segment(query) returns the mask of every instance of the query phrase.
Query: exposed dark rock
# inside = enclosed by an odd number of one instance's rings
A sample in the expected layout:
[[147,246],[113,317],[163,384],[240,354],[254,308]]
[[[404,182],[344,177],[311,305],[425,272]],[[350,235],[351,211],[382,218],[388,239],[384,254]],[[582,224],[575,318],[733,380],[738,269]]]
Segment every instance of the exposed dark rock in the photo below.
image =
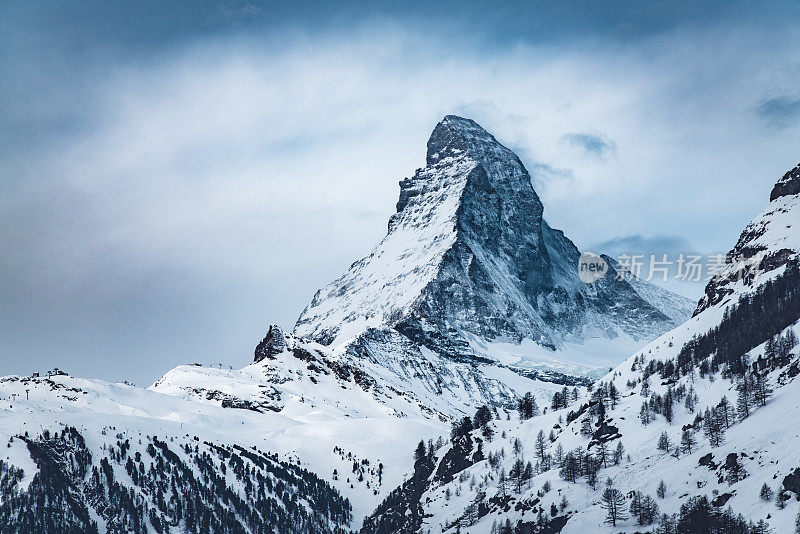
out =
[[701,466],[707,466],[710,470],[714,470],[719,466],[713,462],[713,457],[712,453],[707,453],[706,455],[702,456],[699,460],[698,464]]
[[524,522],[519,524],[515,531],[521,534],[557,534],[561,532],[566,525],[569,519],[569,516],[557,516],[548,520],[544,524],[540,525],[538,523],[528,522],[530,523]]
[[720,508],[723,507],[733,495],[733,493],[723,493],[714,498],[711,502],[712,506]]
[[473,451],[474,443],[470,435],[467,435],[458,437],[442,459],[432,480],[445,484],[453,480],[457,474],[485,458],[479,448],[474,454]]
[[281,328],[276,325],[270,325],[267,334],[259,343],[256,347],[255,352],[254,363],[260,362],[266,358],[273,359],[278,354],[286,350],[286,341],[285,336]]
[[[710,307],[722,302],[733,293],[733,285],[740,279],[748,286],[761,274],[775,270],[795,258],[798,251],[787,249],[772,250],[757,262],[751,261],[757,254],[766,250],[766,245],[758,240],[769,230],[771,212],[768,211],[766,216],[755,219],[743,230],[736,244],[726,257],[726,268],[711,280],[705,288],[705,294],[698,304],[694,316]],[[770,202],[785,196],[800,193],[800,164],[783,176],[774,186],[770,196]]]
[[433,458],[426,456],[415,463],[414,472],[409,479],[391,493],[377,508],[373,514],[365,518],[360,533],[365,534],[408,534],[418,532],[424,517],[421,497],[428,488],[428,480],[434,468]]
[[600,442],[605,443],[621,437],[618,428],[609,424],[604,420],[597,429],[593,432],[591,441],[588,448],[590,448],[594,445]]
[[783,196],[800,194],[800,164],[789,171],[776,183],[771,192],[770,197],[770,201],[772,201]]
[[797,500],[800,501],[800,468],[795,468],[792,472],[785,477],[783,481],[783,487],[786,491],[794,493]]

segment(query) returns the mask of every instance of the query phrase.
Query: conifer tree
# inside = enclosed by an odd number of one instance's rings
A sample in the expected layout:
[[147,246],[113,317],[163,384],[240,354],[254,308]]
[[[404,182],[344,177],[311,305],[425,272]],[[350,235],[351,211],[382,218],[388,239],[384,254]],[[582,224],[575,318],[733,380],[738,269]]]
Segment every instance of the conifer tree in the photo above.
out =
[[629,507],[629,511],[632,517],[636,519],[637,523],[642,526],[646,526],[652,524],[658,516],[658,506],[653,498],[647,495],[635,490]]
[[773,496],[773,492],[771,488],[765,483],[764,483],[761,488],[759,496],[763,501],[767,502],[771,501]]
[[580,431],[581,435],[588,437],[592,435],[592,430],[591,421],[588,415],[582,419]]
[[738,394],[737,399],[737,413],[740,420],[746,419],[750,414],[750,410],[752,403],[753,380],[751,375],[745,375],[738,380],[737,387]]
[[507,480],[505,470],[501,467],[498,477],[498,484],[497,486],[499,491],[503,498],[505,498],[507,494]]
[[716,410],[711,410],[707,408],[704,414],[703,420],[704,428],[704,433],[708,439],[711,446],[716,448],[722,444],[725,430],[722,422],[722,418]]
[[547,454],[547,450],[548,446],[544,434],[543,430],[539,429],[535,443],[535,453],[539,460],[542,465],[544,465]]
[[607,513],[605,522],[614,526],[620,521],[625,521],[628,517],[625,511],[625,496],[611,484],[609,479],[607,486],[602,495],[601,506],[605,509]]
[[735,415],[734,410],[726,396],[723,396],[720,401],[718,405],[719,409],[720,409],[719,414],[721,417],[721,421],[724,423],[725,429],[728,429],[732,423],[734,415]]
[[608,397],[610,401],[612,409],[616,407],[619,401],[620,396],[619,392],[615,386],[612,380],[609,385],[608,392]]
[[653,421],[653,416],[649,405],[647,401],[644,401],[641,406],[639,417],[641,422],[643,426],[647,426],[651,422]]
[[663,431],[660,436],[657,445],[657,449],[665,452],[669,452],[672,446],[666,431]]
[[602,465],[605,469],[608,465],[609,454],[608,447],[606,443],[602,441],[598,443],[596,451],[596,455],[598,463]]
[[663,479],[659,482],[659,484],[657,488],[657,496],[662,499],[665,498],[667,489],[666,485]]
[[563,447],[561,443],[558,443],[556,447],[555,454],[555,460],[560,468],[563,461],[564,455]]
[[766,374],[757,374],[754,379],[753,384],[753,398],[755,403],[759,406],[765,406],[773,394],[773,392]]
[[614,464],[617,465],[621,462],[624,456],[625,450],[623,445],[621,441],[619,441],[615,449],[613,459],[614,457]]
[[688,413],[693,413],[695,409],[698,397],[693,387],[694,386],[690,386],[685,398],[684,405]]
[[667,391],[665,395],[662,410],[664,416],[667,422],[671,423],[673,419],[673,407],[674,395],[671,387],[668,387]]
[[682,451],[686,454],[691,454],[697,443],[696,439],[694,437],[693,432],[691,428],[687,428],[682,432],[681,445]]

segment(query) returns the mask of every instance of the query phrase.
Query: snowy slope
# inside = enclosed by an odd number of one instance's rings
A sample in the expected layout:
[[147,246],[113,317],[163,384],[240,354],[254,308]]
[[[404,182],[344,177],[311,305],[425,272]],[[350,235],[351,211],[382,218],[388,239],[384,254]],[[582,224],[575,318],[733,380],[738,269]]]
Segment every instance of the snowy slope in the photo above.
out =
[[[407,452],[421,436],[432,437],[442,432],[442,425],[435,425],[422,418],[390,418],[363,414],[359,417],[349,417],[299,399],[281,413],[266,411],[261,413],[248,409],[224,408],[214,401],[199,402],[195,395],[170,395],[123,384],[114,384],[65,376],[55,376],[50,379],[9,376],[0,379],[0,441],[4,446],[0,459],[24,470],[26,474],[25,485],[37,471],[23,442],[15,437],[28,433],[33,439],[47,429],[52,433],[68,425],[77,428],[86,440],[97,460],[104,456],[103,446],[117,442],[116,434],[121,433],[133,442],[148,436],[157,436],[162,440],[184,444],[195,436],[219,446],[255,447],[263,453],[275,453],[281,461],[299,464],[328,483],[352,503],[354,519],[351,526],[357,528],[361,517],[373,508],[382,495],[401,481],[407,468]],[[233,383],[230,376],[220,377],[217,369],[191,367],[198,376],[205,374],[211,382],[219,379],[233,388],[249,384],[244,377]],[[365,466],[362,481],[353,470],[353,460],[370,462]],[[380,463],[384,466],[380,482],[376,473]],[[334,468],[341,474],[333,477]]]
[[337,351],[289,334],[284,334],[273,325],[269,330],[284,338],[279,349],[243,369],[230,370],[183,365],[168,372],[152,386],[152,390],[220,406],[247,409],[265,413],[317,415],[328,419],[359,418],[414,419],[429,420],[437,428],[455,418],[471,412],[475,406],[491,401],[499,404],[515,402],[516,391],[533,391],[546,395],[561,388],[559,384],[523,377],[509,368],[493,363],[460,362],[444,358],[394,333],[392,338],[386,338],[384,331],[370,331],[369,335],[381,337]]
[[[444,255],[456,240],[456,214],[461,196],[469,175],[478,164],[463,154],[445,158],[415,175],[414,190],[405,192],[411,197],[405,204],[402,217],[394,216],[389,223],[390,232],[369,256],[354,263],[348,272],[330,286],[317,293],[295,329],[298,335],[319,340],[327,345],[339,345],[367,329],[394,323],[400,317],[408,313],[421,292],[435,277]],[[312,309],[315,318],[326,319],[311,326],[311,320],[305,318]],[[330,298],[346,292],[348,298]]]
[[[567,409],[554,411],[520,423],[515,412],[506,420],[504,414],[492,423],[496,437],[490,441],[483,439],[482,450],[485,457],[502,455],[495,468],[485,459],[455,474],[450,483],[431,483],[422,497],[425,520],[420,532],[488,533],[494,524],[502,525],[508,518],[515,527],[518,521],[536,524],[541,509],[545,522],[552,520],[551,504],[558,506],[556,517],[568,518],[562,533],[609,532],[641,532],[654,526],[640,526],[632,519],[620,522],[614,527],[604,524],[606,512],[600,504],[607,477],[626,495],[631,491],[641,491],[655,498],[662,513],[674,514],[693,496],[707,495],[711,499],[721,495],[733,494],[724,504],[753,522],[766,519],[775,532],[792,532],[799,508],[797,495],[792,494],[784,509],[778,509],[774,496],[770,503],[759,499],[759,491],[764,483],[778,493],[785,477],[800,467],[800,452],[797,448],[800,430],[784,424],[799,417],[800,383],[796,378],[777,388],[774,396],[766,406],[758,409],[744,422],[732,425],[720,447],[712,447],[699,430],[695,434],[698,444],[692,452],[676,458],[657,449],[658,438],[665,430],[674,447],[681,442],[681,429],[695,421],[695,413],[687,411],[681,403],[675,407],[675,417],[670,425],[660,415],[656,422],[643,427],[638,418],[642,398],[638,387],[628,388],[625,383],[637,377],[638,373],[621,369],[611,376],[623,397],[607,421],[622,436],[609,442],[610,452],[622,442],[626,453],[620,464],[600,469],[596,490],[580,477],[575,484],[562,480],[556,461],[551,469],[537,473],[525,483],[521,492],[507,489],[508,499],[501,499],[498,484],[500,470],[510,473],[518,457],[536,464],[536,437],[541,429],[546,437],[554,431],[555,441],[546,440],[548,454],[554,455],[559,446],[566,452],[579,448],[585,452],[591,440],[580,434],[580,419],[565,427],[566,414],[589,400],[585,395]],[[699,410],[717,404],[722,396],[734,401],[737,393],[729,380],[696,377],[681,382],[690,385],[697,394]],[[747,477],[730,484],[724,466],[727,456],[735,452]],[[478,519],[470,505],[481,497],[491,511]],[[666,498],[656,498],[656,490],[661,479],[667,484]],[[440,463],[451,446],[448,442],[436,454]],[[513,443],[516,438],[524,445],[522,453],[515,456]],[[700,459],[709,454],[715,468],[700,465]],[[664,395],[666,387],[656,383],[652,390]],[[774,384],[778,382],[779,371],[769,376]],[[563,497],[568,503],[564,510],[559,509]],[[480,439],[481,431],[474,431],[472,439]],[[546,492],[542,489],[547,482],[552,488]],[[794,361],[799,360],[795,348]],[[591,453],[596,455],[596,443]],[[626,498],[626,510],[631,500]]]

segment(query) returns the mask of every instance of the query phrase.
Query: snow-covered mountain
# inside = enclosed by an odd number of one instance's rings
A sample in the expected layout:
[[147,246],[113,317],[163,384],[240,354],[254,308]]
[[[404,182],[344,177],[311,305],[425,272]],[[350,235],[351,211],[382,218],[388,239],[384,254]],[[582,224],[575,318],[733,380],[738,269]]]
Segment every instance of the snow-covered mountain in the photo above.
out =
[[600,376],[624,351],[631,352],[693,309],[684,299],[629,276],[619,280],[613,275],[622,268],[608,257],[609,275],[593,284],[584,284],[577,276],[578,250],[562,233],[551,229],[542,218],[542,206],[519,159],[471,120],[448,116],[436,127],[428,143],[428,166],[402,183],[398,212],[390,219],[388,235],[369,257],[354,264],[350,271],[328,288],[319,292],[300,318],[292,335],[273,325],[256,348],[253,364],[238,371],[181,366],[154,383],[152,390],[225,406],[294,415],[312,410],[335,418],[397,418],[441,425],[470,413],[479,405],[511,405],[525,392],[548,397],[566,385],[587,385],[586,375]]
[[796,167],[774,187],[768,207],[749,224],[729,255],[725,268],[710,282],[693,318],[648,344],[592,387],[538,415],[477,411],[473,418],[454,425],[448,442],[417,447],[414,474],[395,490],[365,522],[364,532],[581,533],[651,532],[669,534],[725,532],[762,533],[791,533],[800,522],[800,432],[794,422],[800,420],[800,357],[797,344],[800,319],[800,175]]
[[520,159],[472,120],[449,115],[436,126],[427,144],[427,165],[402,182],[397,212],[389,220],[388,233],[371,254],[353,264],[348,272],[318,292],[298,320],[293,333],[333,348],[352,343],[371,345],[372,329],[391,332],[442,355],[463,358],[471,356],[552,368],[576,374],[580,369],[605,368],[618,362],[640,345],[682,322],[690,313],[694,303],[643,281],[619,280],[612,266],[607,276],[592,284],[584,284],[578,277],[579,250],[561,231],[551,228],[543,218],[544,208]]
[[[234,410],[193,402],[131,386],[59,375],[43,377],[5,377],[0,380],[0,533],[76,533],[249,532],[336,533],[352,531],[353,507],[329,482],[328,468],[335,466],[349,473],[352,458],[340,459],[325,446],[325,470],[309,469],[309,453],[300,461],[287,450],[287,440],[280,435],[290,431],[284,417]],[[362,466],[369,481],[378,464]]]
[[186,366],[171,371],[153,386],[155,391],[192,397],[222,405],[290,413],[295,398],[348,418],[372,416],[431,419],[438,424],[463,416],[482,404],[507,405],[526,392],[549,396],[565,385],[587,384],[586,376],[600,376],[613,363],[689,315],[694,306],[683,298],[629,276],[616,279],[621,267],[608,257],[609,273],[594,284],[584,284],[577,276],[578,249],[560,232],[550,228],[542,218],[542,205],[520,160],[471,120],[448,116],[435,129],[428,143],[428,165],[402,184],[398,212],[390,219],[388,235],[368,258],[355,263],[348,273],[315,296],[290,335],[273,325],[255,350],[254,364],[242,370],[214,371]]
[[[800,501],[800,433],[784,423],[800,418],[800,357],[792,333],[800,329],[800,171],[795,167],[775,186],[770,204],[744,231],[720,274],[710,282],[693,317],[647,344],[650,339],[692,312],[683,299],[632,277],[608,257],[609,275],[589,285],[579,281],[576,246],[542,219],[542,206],[519,159],[470,120],[447,116],[430,137],[427,167],[401,183],[401,197],[386,238],[372,254],[315,297],[290,334],[273,325],[256,347],[252,363],[239,370],[187,365],[169,371],[148,389],[60,375],[0,378],[0,498],[0,532],[492,532],[701,532],[703,522],[724,522],[751,534],[746,521],[766,520],[777,532],[789,532]],[[646,524],[656,507],[668,517],[641,526],[619,514],[616,525],[605,526],[604,493],[625,513],[633,501],[636,518]],[[588,388],[587,369],[607,368],[622,350],[630,350],[629,359]],[[600,361],[600,348],[612,357]]]

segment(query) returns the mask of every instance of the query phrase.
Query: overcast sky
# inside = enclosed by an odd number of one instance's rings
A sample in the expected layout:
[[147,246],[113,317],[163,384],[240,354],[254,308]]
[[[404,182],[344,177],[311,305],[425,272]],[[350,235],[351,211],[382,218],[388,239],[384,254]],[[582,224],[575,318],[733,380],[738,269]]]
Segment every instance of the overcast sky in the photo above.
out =
[[[730,248],[747,222],[766,205],[772,184],[800,158],[800,3],[767,3],[751,10],[746,2],[633,2],[579,3],[498,2],[483,8],[461,3],[244,2],[228,0],[221,2],[1,2],[0,15],[0,375],[61,367],[74,374],[147,385],[176,364],[196,362],[244,366],[270,322],[289,329],[316,289],[336,277],[379,242],[396,201],[399,181],[424,165],[425,144],[432,128],[448,112],[471,117],[516,151],[530,170],[550,224],[564,230],[580,248],[605,252],[724,252]],[[678,290],[696,298],[701,287],[683,284]]]

